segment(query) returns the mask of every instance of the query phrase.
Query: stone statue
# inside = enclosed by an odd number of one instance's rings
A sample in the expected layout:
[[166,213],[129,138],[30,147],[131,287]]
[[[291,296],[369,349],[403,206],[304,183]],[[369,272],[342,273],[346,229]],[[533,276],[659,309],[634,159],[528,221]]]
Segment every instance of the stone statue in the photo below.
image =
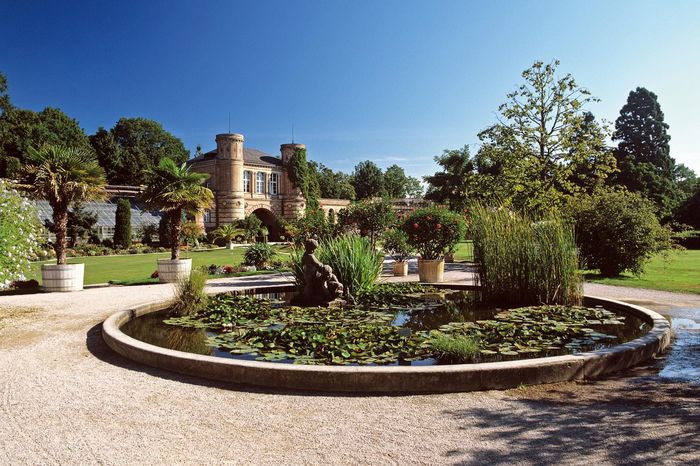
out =
[[330,266],[325,265],[316,258],[314,253],[318,246],[317,241],[310,239],[305,242],[305,252],[302,260],[304,272],[305,285],[302,296],[295,300],[297,304],[314,305],[327,305],[332,301],[342,296],[343,292],[343,286],[338,279]]

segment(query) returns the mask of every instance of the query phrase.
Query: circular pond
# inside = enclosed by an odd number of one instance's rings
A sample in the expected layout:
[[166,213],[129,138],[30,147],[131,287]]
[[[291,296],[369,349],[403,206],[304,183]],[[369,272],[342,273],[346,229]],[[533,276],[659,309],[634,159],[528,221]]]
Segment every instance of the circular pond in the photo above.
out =
[[213,296],[207,309],[193,316],[177,317],[162,306],[152,305],[114,315],[105,322],[104,332],[106,342],[119,353],[150,365],[219,380],[287,388],[353,391],[447,391],[511,387],[526,383],[539,383],[588,377],[630,366],[653,355],[668,343],[668,326],[660,316],[642,308],[590,297],[579,307],[547,306],[502,309],[479,306],[477,291],[406,285],[381,285],[371,294],[361,296],[356,304],[342,308],[300,308],[288,306],[292,295],[287,289],[251,290],[258,294],[222,294]]

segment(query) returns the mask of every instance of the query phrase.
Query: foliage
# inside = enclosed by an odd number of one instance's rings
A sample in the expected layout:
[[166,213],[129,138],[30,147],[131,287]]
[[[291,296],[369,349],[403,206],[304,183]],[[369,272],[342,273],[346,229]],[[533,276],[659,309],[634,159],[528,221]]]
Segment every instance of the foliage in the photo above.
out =
[[386,169],[383,179],[384,183],[384,189],[388,197],[393,198],[405,198],[407,194],[408,186],[407,188],[408,178],[402,168],[395,164]]
[[[486,199],[492,202],[500,201],[519,209],[525,208],[541,212],[556,210],[563,202],[566,195],[578,192],[586,187],[603,181],[614,169],[614,159],[605,147],[604,141],[608,131],[586,116],[583,110],[585,104],[595,100],[586,89],[580,87],[569,73],[560,79],[556,76],[558,61],[548,64],[539,61],[521,74],[526,82],[507,95],[508,100],[499,107],[498,122],[479,134],[482,146],[475,159],[479,174],[478,189]],[[594,178],[587,182],[586,177]]]
[[320,198],[343,199],[354,200],[356,196],[354,187],[350,176],[340,171],[336,172],[320,163],[309,161],[309,168],[315,175],[320,191]]
[[450,150],[445,150],[442,155],[435,157],[435,162],[444,169],[431,176],[423,177],[429,185],[424,198],[440,204],[447,204],[452,211],[460,212],[466,208],[470,200],[479,196],[476,186],[476,166],[470,155],[469,148],[466,144],[462,149]]
[[150,207],[162,210],[168,214],[170,222],[170,238],[174,239],[171,246],[171,260],[179,259],[179,241],[182,224],[183,213],[195,215],[211,205],[214,196],[211,190],[203,186],[204,181],[208,178],[207,174],[191,171],[187,164],[177,165],[171,158],[163,157],[156,168],[145,170],[148,177],[148,182],[143,194],[144,201]]
[[477,264],[477,281],[481,288],[483,301],[499,305],[564,304],[580,304],[582,297],[581,278],[578,273],[578,260],[573,229],[554,216],[536,222],[528,215],[515,213],[504,208],[495,209],[476,204],[471,211],[471,234],[473,239],[475,260]]
[[296,246],[301,246],[308,239],[315,239],[319,241],[326,241],[336,236],[337,230],[336,225],[329,223],[323,210],[320,207],[314,210],[307,209],[304,215],[289,222],[284,227],[285,235],[293,241]]
[[381,169],[373,162],[368,160],[359,163],[355,168],[353,174],[353,184],[355,188],[356,196],[358,200],[379,197],[384,193],[384,179]]
[[161,124],[153,120],[142,118],[121,118],[110,131],[101,128],[89,139],[101,165],[105,168],[109,182],[113,184],[142,185],[148,181],[148,170],[157,169],[161,159],[166,158],[171,159],[177,166],[187,161],[189,154],[181,140],[174,136],[163,128]]
[[203,227],[195,222],[189,221],[182,224],[181,228],[180,237],[187,245],[194,246],[199,246],[199,242],[205,235]]
[[172,315],[179,316],[195,314],[205,309],[209,299],[204,290],[207,278],[207,272],[199,268],[191,270],[190,274],[182,277],[175,283],[175,302],[172,307]]
[[394,260],[398,262],[402,262],[406,261],[414,250],[408,241],[408,235],[402,230],[397,228],[393,228],[386,231],[383,235],[383,246],[384,250],[387,254],[391,255]]
[[255,243],[247,248],[244,257],[244,261],[245,265],[254,266],[257,268],[261,268],[268,264],[274,255],[274,251],[270,245],[266,243]]
[[614,140],[619,142],[615,152],[619,172],[615,177],[616,183],[625,186],[631,191],[640,193],[644,197],[653,201],[661,218],[667,218],[678,201],[674,178],[674,160],[670,155],[669,136],[667,132],[669,126],[665,121],[656,94],[642,87],[638,87],[630,92],[626,103],[622,108],[615,124]]
[[581,255],[587,267],[599,270],[604,277],[618,275],[627,269],[637,275],[642,272],[645,261],[658,252],[670,247],[670,233],[660,225],[656,217],[653,204],[636,193],[631,193],[624,191],[599,191],[592,195],[578,197],[569,204],[569,214],[575,223],[577,240]]
[[141,226],[139,233],[140,239],[142,243],[151,246],[153,243],[153,237],[159,233],[159,225],[151,223],[147,224]]
[[220,226],[211,233],[215,239],[221,239],[227,242],[229,247],[231,246],[234,240],[239,237],[243,237],[246,233],[245,229],[240,228],[233,224],[228,224]]
[[362,236],[368,236],[373,249],[378,239],[384,230],[393,226],[397,222],[397,218],[390,202],[386,199],[378,200],[374,200],[366,199],[350,205],[347,209],[341,211],[339,215],[339,222],[346,227],[351,226],[356,228]]
[[432,337],[429,342],[432,348],[440,355],[440,359],[447,360],[457,363],[465,363],[474,361],[479,354],[479,342],[476,338],[458,335],[446,335],[441,333]]
[[[349,234],[321,242],[315,253],[316,257],[323,263],[330,266],[344,287],[344,293],[346,297],[354,298],[358,295],[371,289],[380,274],[383,261],[383,254],[374,249],[368,239],[362,237],[355,234]],[[292,252],[292,261],[296,284],[300,287],[305,286],[303,268],[303,251],[295,248]]]
[[676,220],[692,226],[697,229],[700,229],[700,183],[698,183],[697,188],[692,196],[691,196],[682,203],[677,210],[676,215]]
[[243,219],[237,221],[237,227],[242,230],[245,238],[248,242],[255,242],[256,235],[260,234],[261,229],[263,226],[262,221],[254,214],[249,214]]
[[104,172],[91,153],[79,149],[67,148],[60,146],[45,145],[38,149],[30,148],[28,154],[28,159],[24,169],[22,183],[34,197],[47,200],[52,208],[52,219],[56,234],[56,241],[54,245],[58,265],[66,264],[65,252],[67,245],[68,208],[72,203],[102,198],[104,194]]
[[287,171],[290,181],[299,188],[306,202],[306,208],[313,210],[318,207],[318,200],[320,196],[320,189],[316,175],[312,167],[307,160],[307,153],[305,148],[298,148],[290,158],[287,165]]
[[406,184],[407,196],[410,198],[419,197],[423,196],[423,187],[419,179],[408,175]]
[[466,230],[465,222],[461,216],[444,208],[430,207],[416,210],[406,217],[401,228],[407,234],[409,244],[415,248],[424,260],[438,260],[455,247],[458,242],[464,237]]
[[172,247],[173,243],[171,235],[172,225],[171,226],[170,216],[166,214],[167,215],[162,215],[159,221],[158,228],[159,242],[160,246],[167,247]]
[[115,219],[115,231],[113,239],[116,247],[127,248],[131,245],[132,236],[131,227],[131,205],[129,199],[118,199]]
[[29,270],[30,265],[28,259],[38,252],[40,248],[40,238],[42,234],[42,229],[36,207],[30,202],[19,194],[7,181],[0,179],[0,288],[6,287],[11,282],[22,278]]

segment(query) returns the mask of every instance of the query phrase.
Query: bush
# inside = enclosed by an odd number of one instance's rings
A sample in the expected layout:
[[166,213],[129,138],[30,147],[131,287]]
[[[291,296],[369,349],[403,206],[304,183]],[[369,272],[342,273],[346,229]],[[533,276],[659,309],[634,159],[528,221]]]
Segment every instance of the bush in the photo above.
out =
[[576,229],[576,240],[583,260],[587,268],[598,269],[603,276],[614,276],[628,270],[638,275],[643,271],[643,265],[651,256],[670,247],[670,232],[659,224],[653,204],[636,193],[631,193],[624,191],[601,191],[591,195],[578,197],[570,202],[568,210]]
[[17,192],[6,181],[0,180],[0,289],[8,286],[11,281],[22,278],[30,267],[28,258],[40,254],[40,238],[42,234],[42,229],[36,207]]
[[274,254],[272,247],[266,243],[256,243],[248,247],[244,255],[244,264],[250,266],[254,266],[257,268],[262,268],[270,261]]
[[118,199],[115,217],[115,232],[113,238],[115,247],[125,249],[130,247],[132,238],[131,223],[131,205],[128,199]]
[[578,272],[578,260],[573,230],[560,219],[552,218],[536,222],[528,216],[515,213],[504,208],[496,209],[475,205],[471,211],[472,219],[471,232],[473,240],[475,260],[477,264],[477,282],[481,287],[482,301],[497,305],[563,304],[570,305],[579,304],[582,298],[581,278]]
[[193,269],[188,276],[183,277],[178,280],[175,285],[175,294],[176,298],[175,303],[172,308],[172,314],[181,316],[194,314],[204,309],[208,302],[208,297],[204,291],[206,283],[207,273],[200,269]]
[[[344,285],[344,296],[354,298],[359,294],[368,291],[373,288],[375,283],[381,272],[383,260],[383,254],[375,250],[368,239],[355,234],[350,234],[325,241],[321,243],[315,253],[318,260],[332,268],[339,281]],[[302,289],[305,285],[303,267],[303,249],[293,249],[292,254],[292,266],[296,282]]]
[[406,261],[413,251],[413,247],[408,242],[408,235],[402,230],[394,228],[385,232],[383,236],[383,247],[385,252],[393,257],[394,260],[400,262]]
[[142,243],[151,246],[153,245],[153,237],[158,234],[158,225],[154,224],[146,224],[141,227],[140,232],[140,239]]
[[397,218],[389,201],[385,200],[378,201],[364,200],[351,205],[346,209],[341,211],[340,217],[340,223],[345,226],[355,226],[361,235],[369,237],[371,243],[374,248],[377,240],[383,231],[394,226],[397,220]]
[[460,215],[444,208],[430,207],[414,211],[405,218],[402,229],[407,235],[409,244],[415,248],[420,254],[422,259],[429,260],[439,260],[448,252],[454,249],[457,244],[465,235],[466,227],[464,220]]

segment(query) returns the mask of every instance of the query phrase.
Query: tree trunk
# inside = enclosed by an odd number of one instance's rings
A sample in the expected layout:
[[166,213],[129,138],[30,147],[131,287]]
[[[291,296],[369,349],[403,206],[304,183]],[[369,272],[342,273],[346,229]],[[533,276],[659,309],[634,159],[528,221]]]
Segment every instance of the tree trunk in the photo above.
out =
[[171,227],[171,238],[172,242],[171,249],[171,260],[175,260],[179,259],[180,245],[180,236],[182,225],[182,213],[180,208],[170,213]]
[[58,204],[52,205],[52,215],[56,237],[56,240],[54,244],[54,249],[56,253],[57,261],[58,265],[66,265],[67,234],[68,212],[68,206],[62,203]]

